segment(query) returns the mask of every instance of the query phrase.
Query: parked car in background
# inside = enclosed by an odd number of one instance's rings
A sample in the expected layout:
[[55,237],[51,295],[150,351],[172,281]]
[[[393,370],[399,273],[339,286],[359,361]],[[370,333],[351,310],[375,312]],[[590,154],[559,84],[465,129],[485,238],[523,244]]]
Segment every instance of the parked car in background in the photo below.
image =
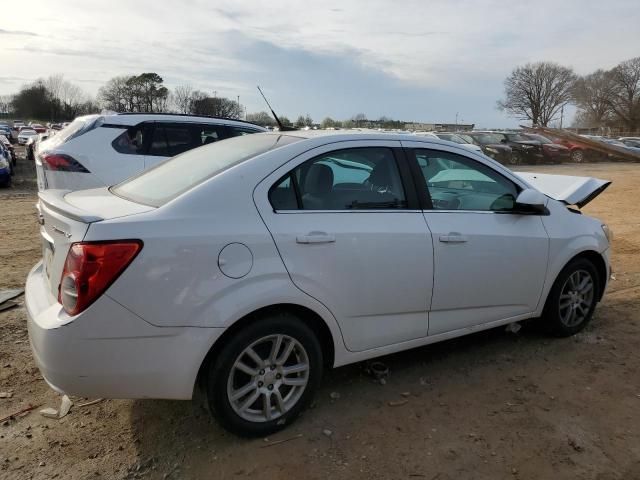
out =
[[[600,137],[599,141],[607,145],[611,145],[632,152],[640,154],[640,147],[630,146],[621,141],[604,137]],[[622,158],[614,153],[609,153],[608,156],[609,159],[614,159],[618,160]]]
[[43,133],[39,133],[36,137],[32,137],[27,141],[26,146],[26,156],[27,160],[35,160],[35,156],[38,148],[41,143],[46,140],[51,136],[48,130]]
[[532,140],[528,138],[521,133],[517,132],[492,132],[499,138],[501,143],[509,146],[512,150],[512,164],[516,165],[525,163],[530,164],[535,164],[542,163],[544,159],[542,151],[542,147],[539,141]]
[[606,225],[567,206],[587,204],[609,185],[608,181],[582,177],[514,173],[484,156],[450,142],[410,135],[301,131],[240,136],[184,153],[114,187],[69,193],[55,190],[40,192],[43,259],[28,275],[25,296],[30,343],[36,364],[49,385],[59,392],[85,397],[190,399],[199,386],[221,425],[242,436],[265,436],[288,426],[313,398],[326,365],[336,367],[527,319],[539,318],[557,336],[571,336],[585,329],[606,289],[610,272],[610,234]]
[[4,135],[7,139],[11,140],[11,128],[9,125],[5,124],[0,124],[0,135]]
[[31,123],[29,126],[38,133],[45,133],[47,130],[48,129],[44,126],[40,124],[35,123]]
[[13,127],[14,129],[18,129],[19,127],[24,126],[26,125],[24,121],[22,120],[14,120],[13,123]]
[[476,152],[483,153],[481,146],[477,145],[471,141],[462,137],[462,136],[456,133],[442,132],[434,132],[439,139],[453,142],[459,144],[464,147]]
[[21,145],[26,145],[27,141],[31,138],[33,137],[37,137],[38,133],[34,130],[29,128],[30,127],[21,127],[20,131],[17,138],[18,140],[18,144]]
[[4,143],[0,142],[0,187],[7,187],[11,185],[12,176],[13,174],[13,164],[11,154],[9,150],[5,147]]
[[17,161],[17,158],[14,147],[11,143],[9,139],[4,135],[0,135],[0,141],[5,147],[9,152],[11,157],[12,165],[15,166]]
[[469,137],[477,144],[481,147],[484,154],[492,158],[502,164],[512,164],[512,148],[501,142],[501,138],[489,132],[465,132],[462,136],[464,138]]
[[569,161],[570,159],[570,152],[569,148],[557,143],[555,143],[543,135],[527,133],[522,135],[527,138],[540,143],[542,147],[542,153],[545,160],[557,164]]
[[51,129],[57,131],[62,130],[63,126],[63,125],[59,123],[55,123],[51,125]]
[[617,139],[626,145],[632,147],[636,147],[636,148],[640,147],[640,137],[619,137],[621,138]]
[[73,190],[80,190],[114,184],[151,167],[164,160],[197,147],[228,138],[267,131],[262,127],[243,121],[220,118],[172,114],[113,114],[109,115],[91,115],[78,118],[67,127],[40,144],[35,161],[39,190],[51,188]]

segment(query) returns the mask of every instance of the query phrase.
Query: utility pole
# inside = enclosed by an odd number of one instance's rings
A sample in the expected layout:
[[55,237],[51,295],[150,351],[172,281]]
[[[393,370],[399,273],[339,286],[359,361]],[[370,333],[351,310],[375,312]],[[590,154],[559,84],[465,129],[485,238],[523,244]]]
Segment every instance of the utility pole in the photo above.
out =
[[458,114],[460,113],[456,112],[455,119],[455,130],[457,133],[458,129]]
[[563,115],[564,105],[562,105],[561,110],[560,127],[561,130],[563,127]]

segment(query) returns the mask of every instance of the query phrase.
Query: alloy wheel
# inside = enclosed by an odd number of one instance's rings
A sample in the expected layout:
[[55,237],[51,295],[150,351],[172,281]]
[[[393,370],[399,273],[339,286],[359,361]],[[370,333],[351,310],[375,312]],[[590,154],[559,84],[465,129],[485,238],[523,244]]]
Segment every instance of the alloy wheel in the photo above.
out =
[[577,163],[582,163],[584,159],[584,152],[581,150],[577,149],[572,152],[571,155],[572,160]]
[[252,422],[266,422],[274,420],[289,412],[301,398],[309,380],[310,367],[309,356],[301,343],[291,336],[280,334],[275,334],[260,338],[242,351],[233,364],[227,382],[227,397],[235,413],[245,420]]
[[563,285],[559,299],[559,312],[560,320],[564,326],[571,328],[576,326],[585,321],[592,307],[594,298],[594,280],[591,274],[585,270],[575,270],[567,279]]

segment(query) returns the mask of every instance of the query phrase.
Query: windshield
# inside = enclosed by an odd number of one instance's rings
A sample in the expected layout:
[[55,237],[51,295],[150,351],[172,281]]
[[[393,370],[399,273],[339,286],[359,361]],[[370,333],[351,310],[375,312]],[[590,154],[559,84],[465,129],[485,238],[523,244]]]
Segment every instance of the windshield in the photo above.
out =
[[541,135],[535,134],[528,134],[526,135],[529,139],[538,141],[543,144],[552,144],[553,142],[547,138]]
[[112,193],[135,202],[157,207],[165,203],[210,178],[249,159],[276,148],[302,140],[298,137],[276,134],[255,134],[236,137],[191,150],[170,159],[116,186],[111,188]]
[[471,136],[479,143],[483,145],[496,144],[500,144],[502,139],[499,135],[486,133],[476,133]]
[[602,139],[600,140],[604,142],[615,146],[625,147],[626,146],[624,143],[617,140],[609,139]]
[[92,128],[100,117],[99,115],[89,115],[77,118],[66,127],[58,132],[50,141],[48,148],[56,147],[78,136]]
[[446,140],[460,144],[466,144],[470,143],[457,134],[437,134],[437,136],[441,139]]
[[507,138],[511,141],[520,142],[525,141],[529,141],[532,139],[525,137],[527,136],[518,133],[514,133],[512,134],[505,134]]

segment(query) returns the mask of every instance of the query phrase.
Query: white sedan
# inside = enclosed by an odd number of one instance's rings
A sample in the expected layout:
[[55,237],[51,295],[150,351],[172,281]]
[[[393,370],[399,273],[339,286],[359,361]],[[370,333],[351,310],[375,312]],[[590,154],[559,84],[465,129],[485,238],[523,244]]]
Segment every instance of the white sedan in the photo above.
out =
[[17,138],[18,140],[18,144],[21,145],[26,145],[26,144],[30,138],[34,138],[38,136],[38,134],[35,130],[31,129],[23,128],[19,133]]
[[486,157],[450,142],[410,135],[305,131],[257,134],[230,139],[184,153],[114,187],[72,192],[53,190],[40,193],[43,258],[28,275],[26,290],[29,334],[34,357],[46,381],[58,392],[92,397],[189,399],[200,385],[222,426],[243,436],[265,435],[288,425],[312,398],[325,366],[339,366],[535,317],[557,335],[573,335],[585,327],[604,293],[609,276],[609,232],[605,224],[576,210],[606,188],[610,182],[589,178],[515,173]]

